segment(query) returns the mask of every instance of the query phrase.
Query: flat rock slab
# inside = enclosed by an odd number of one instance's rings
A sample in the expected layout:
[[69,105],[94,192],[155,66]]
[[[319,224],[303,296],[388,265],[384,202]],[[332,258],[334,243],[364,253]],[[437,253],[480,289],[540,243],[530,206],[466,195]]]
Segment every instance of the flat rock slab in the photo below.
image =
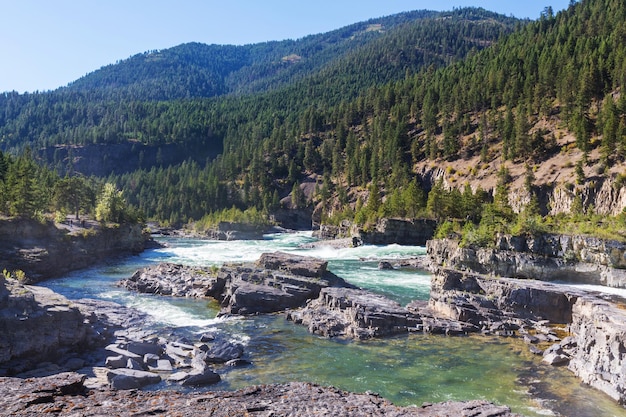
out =
[[323,387],[308,383],[295,383],[255,386],[232,392],[225,391],[186,394],[174,391],[137,391],[85,390],[82,384],[84,376],[72,373],[36,379],[0,378],[0,407],[6,415],[36,416],[43,415],[117,416],[124,417],[142,415],[172,415],[225,417],[238,415],[311,416],[341,416],[345,417],[382,416],[400,417],[405,416],[427,417],[442,416],[490,416],[507,417],[520,416],[511,412],[508,408],[483,401],[449,402],[438,404],[426,404],[421,407],[397,407],[374,393],[356,394],[329,387]]

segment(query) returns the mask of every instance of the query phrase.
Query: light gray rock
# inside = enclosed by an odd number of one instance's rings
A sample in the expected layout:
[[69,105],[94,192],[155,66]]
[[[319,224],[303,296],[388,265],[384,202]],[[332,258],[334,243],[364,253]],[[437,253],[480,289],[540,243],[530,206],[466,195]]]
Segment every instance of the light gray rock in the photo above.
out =
[[549,365],[556,366],[561,366],[566,365],[569,363],[570,359],[567,355],[555,353],[553,352],[546,354],[544,351],[544,356],[542,360],[542,362],[543,362]]
[[118,369],[114,369],[107,372],[107,380],[112,384],[116,377],[118,386],[129,386],[135,384],[137,385],[130,388],[116,388],[119,389],[130,389],[142,387],[149,385],[158,383],[161,381],[161,377],[154,373],[145,371],[122,368]]
[[116,369],[117,368],[123,368],[126,366],[128,358],[127,358],[122,355],[118,355],[114,356],[110,356],[106,358],[105,362],[105,366]]

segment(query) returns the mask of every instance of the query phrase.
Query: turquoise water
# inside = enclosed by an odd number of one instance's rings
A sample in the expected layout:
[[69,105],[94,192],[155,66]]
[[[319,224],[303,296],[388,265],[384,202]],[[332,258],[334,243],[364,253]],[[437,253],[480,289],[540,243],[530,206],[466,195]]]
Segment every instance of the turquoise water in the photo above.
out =
[[235,389],[255,384],[276,383],[298,380],[333,386],[356,392],[373,391],[399,405],[420,405],[424,402],[455,400],[484,399],[500,404],[507,404],[516,412],[529,416],[562,415],[573,417],[594,416],[626,416],[626,411],[613,403],[608,397],[584,386],[565,369],[545,366],[519,340],[502,338],[433,336],[417,334],[387,339],[356,342],[336,339],[329,340],[309,334],[305,328],[286,321],[281,314],[248,318],[216,319],[217,304],[206,300],[177,299],[130,293],[114,284],[121,279],[129,276],[140,267],[164,261],[195,265],[220,265],[226,262],[255,261],[262,253],[278,250],[328,259],[330,270],[352,283],[385,295],[403,304],[415,299],[428,299],[430,277],[429,273],[410,270],[379,271],[377,265],[380,259],[399,260],[426,253],[424,248],[392,245],[339,249],[324,247],[303,250],[300,245],[313,242],[310,233],[268,235],[265,240],[226,242],[164,238],[169,247],[147,251],[139,256],[117,260],[113,263],[74,273],[62,279],[50,281],[44,284],[69,298],[95,298],[112,300],[148,313],[152,319],[145,325],[157,329],[175,329],[179,333],[193,338],[206,331],[217,331],[244,344],[251,367],[217,369],[224,379],[214,389]]

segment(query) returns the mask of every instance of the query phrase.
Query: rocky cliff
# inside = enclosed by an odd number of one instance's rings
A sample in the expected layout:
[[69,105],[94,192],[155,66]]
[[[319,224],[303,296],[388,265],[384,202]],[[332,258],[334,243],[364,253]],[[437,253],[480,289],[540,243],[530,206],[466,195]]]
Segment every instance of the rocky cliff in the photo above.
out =
[[93,345],[96,336],[93,332],[85,317],[78,308],[63,297],[47,289],[40,287],[25,286],[14,280],[6,280],[0,277],[0,375],[16,373],[33,368],[39,363],[69,360],[69,352],[77,352]]
[[140,224],[123,224],[111,227],[104,227],[92,224],[85,228],[77,225],[70,228],[59,227],[51,222],[42,223],[34,220],[20,219],[0,219],[0,270],[5,269],[9,271],[23,270],[31,283],[62,275],[70,271],[85,268],[115,255],[137,253],[141,252],[150,236]]
[[318,230],[314,231],[314,236],[323,239],[330,239],[351,238],[354,246],[361,244],[383,245],[390,244],[411,245],[424,246],[428,240],[433,238],[437,225],[436,220],[426,219],[414,219],[382,218],[370,229],[364,229],[345,221],[340,226],[326,225],[320,225]]
[[458,241],[448,239],[432,240],[427,243],[427,252],[434,265],[445,265],[449,268],[506,277],[528,278],[549,281],[562,281],[594,284],[622,288],[626,288],[626,245],[620,242],[589,237],[546,234],[533,237],[501,235],[497,237],[495,248],[483,248],[461,247]]

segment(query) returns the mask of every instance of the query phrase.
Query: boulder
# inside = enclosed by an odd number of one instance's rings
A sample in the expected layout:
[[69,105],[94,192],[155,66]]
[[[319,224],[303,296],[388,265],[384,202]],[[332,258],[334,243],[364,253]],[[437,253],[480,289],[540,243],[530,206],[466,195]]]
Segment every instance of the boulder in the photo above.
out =
[[415,315],[397,303],[379,295],[361,289],[328,287],[321,290],[319,297],[309,303],[302,309],[288,312],[287,319],[307,326],[310,332],[328,337],[340,336],[358,339],[364,339],[408,332],[410,328],[415,328],[422,323],[420,317]]
[[210,363],[222,363],[241,358],[244,352],[244,348],[241,344],[223,340],[221,341],[215,342],[205,354],[205,362]]
[[189,372],[185,378],[180,381],[181,385],[186,386],[203,386],[217,383],[221,380],[220,375],[207,368],[203,370],[196,370]]
[[335,275],[327,271],[327,262],[319,259],[276,252],[262,255],[257,263],[253,265],[226,265],[221,268],[218,274],[219,278],[224,280],[225,286],[221,299],[222,308],[220,315],[236,314],[245,315],[276,312],[301,307],[309,300],[317,298],[322,288],[333,287],[354,287]]
[[566,365],[569,363],[570,359],[567,355],[555,353],[553,351],[552,353],[544,354],[542,361],[543,362],[549,365],[556,366],[561,366]]
[[106,358],[105,362],[105,366],[111,368],[115,369],[118,368],[122,368],[126,366],[128,358],[126,358],[122,355],[117,355],[115,356],[110,356]]
[[113,388],[118,389],[129,389],[140,388],[149,385],[158,383],[162,380],[160,376],[151,372],[123,368],[110,370],[107,373],[107,379]]

